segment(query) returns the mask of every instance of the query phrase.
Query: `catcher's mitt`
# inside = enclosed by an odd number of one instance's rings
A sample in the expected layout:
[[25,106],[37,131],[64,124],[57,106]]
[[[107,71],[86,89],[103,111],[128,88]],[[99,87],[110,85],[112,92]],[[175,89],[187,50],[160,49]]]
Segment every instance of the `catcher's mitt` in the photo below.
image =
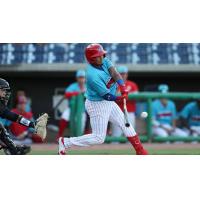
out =
[[38,134],[42,139],[43,141],[46,137],[47,132],[46,129],[48,118],[48,114],[46,113],[42,114],[36,121],[35,128],[36,134]]

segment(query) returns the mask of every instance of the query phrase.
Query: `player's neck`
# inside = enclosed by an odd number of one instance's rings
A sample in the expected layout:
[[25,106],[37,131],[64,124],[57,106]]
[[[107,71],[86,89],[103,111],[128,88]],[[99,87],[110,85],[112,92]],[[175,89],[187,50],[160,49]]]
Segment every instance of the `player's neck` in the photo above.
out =
[[83,83],[78,83],[78,84],[80,88],[84,88],[85,87]]
[[102,69],[102,64],[100,65],[94,65],[93,63],[92,67],[99,69]]

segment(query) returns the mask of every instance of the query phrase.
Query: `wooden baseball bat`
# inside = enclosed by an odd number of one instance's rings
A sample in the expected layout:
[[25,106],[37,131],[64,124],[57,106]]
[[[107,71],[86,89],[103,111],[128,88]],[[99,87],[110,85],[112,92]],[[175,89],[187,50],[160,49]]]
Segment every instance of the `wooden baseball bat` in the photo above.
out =
[[124,117],[125,125],[126,127],[130,127],[130,123],[128,117],[128,113],[126,104],[126,100],[124,97],[123,104]]

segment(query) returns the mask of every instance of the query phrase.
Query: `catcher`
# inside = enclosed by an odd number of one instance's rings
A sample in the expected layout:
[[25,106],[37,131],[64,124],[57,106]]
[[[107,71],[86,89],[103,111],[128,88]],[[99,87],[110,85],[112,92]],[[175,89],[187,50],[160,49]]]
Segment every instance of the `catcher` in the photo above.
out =
[[[5,80],[0,78],[0,117],[11,121],[16,122],[24,126],[35,129],[34,134],[38,134],[43,140],[46,138],[46,127],[48,118],[48,114],[46,114],[46,113],[42,115],[34,122],[27,119],[22,116],[12,112],[8,109],[7,104],[9,100],[11,92],[10,93],[10,88],[9,83]],[[24,146],[19,146],[15,145],[6,129],[5,128],[1,122],[0,125],[0,149],[4,149],[5,154],[17,155],[21,155],[26,154],[30,151],[30,147]]]

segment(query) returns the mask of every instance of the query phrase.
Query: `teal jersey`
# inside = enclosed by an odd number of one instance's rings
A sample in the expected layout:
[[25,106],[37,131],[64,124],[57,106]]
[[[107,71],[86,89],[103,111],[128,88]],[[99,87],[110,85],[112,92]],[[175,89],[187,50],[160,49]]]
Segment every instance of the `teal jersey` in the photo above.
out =
[[102,97],[108,93],[109,93],[116,96],[117,84],[112,78],[109,72],[109,68],[114,66],[113,65],[112,63],[108,58],[104,58],[103,61],[102,66],[98,67],[93,66],[89,64],[88,64],[86,72],[86,98],[91,101],[101,101],[105,99]]
[[172,121],[177,118],[176,107],[174,102],[169,100],[168,101],[166,106],[163,105],[159,99],[157,99],[153,101],[152,106],[152,113],[153,119],[157,121],[161,124],[167,124],[172,125]]
[[200,126],[200,109],[197,103],[198,102],[190,102],[192,103],[188,103],[183,109],[180,114],[180,116],[188,120],[189,122],[189,126]]
[[81,92],[81,90],[78,83],[77,82],[70,84],[65,90],[65,92]]

